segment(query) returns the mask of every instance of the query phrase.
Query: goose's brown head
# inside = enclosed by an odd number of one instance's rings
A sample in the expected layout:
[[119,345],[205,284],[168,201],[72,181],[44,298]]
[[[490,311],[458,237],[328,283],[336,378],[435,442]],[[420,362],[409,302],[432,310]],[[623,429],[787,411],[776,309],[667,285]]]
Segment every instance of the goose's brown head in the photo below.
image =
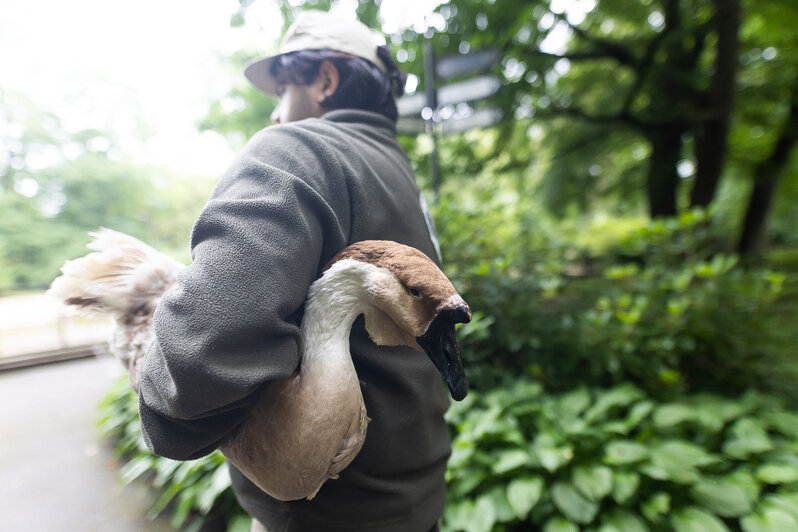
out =
[[432,260],[415,248],[388,241],[362,241],[346,248],[333,258],[330,264],[341,260],[350,259],[375,266],[367,275],[365,287],[369,296],[370,310],[365,313],[366,329],[377,345],[407,345],[427,354],[444,378],[454,399],[460,401],[466,396],[468,387],[459,346],[455,334],[455,323],[468,323],[471,319],[470,309],[448,279]]

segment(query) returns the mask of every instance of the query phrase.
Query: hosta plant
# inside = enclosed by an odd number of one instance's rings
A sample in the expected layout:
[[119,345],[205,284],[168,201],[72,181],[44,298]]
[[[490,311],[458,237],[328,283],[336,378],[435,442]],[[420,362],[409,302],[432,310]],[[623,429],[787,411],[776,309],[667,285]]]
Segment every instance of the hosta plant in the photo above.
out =
[[674,402],[658,403],[630,384],[603,390],[580,389],[554,396],[546,394],[538,384],[520,381],[510,387],[472,395],[449,411],[448,418],[454,433],[453,452],[448,468],[449,497],[444,519],[444,530],[474,532],[540,530],[545,532],[592,531],[609,532],[666,531],[689,532],[777,532],[798,531],[798,415],[785,409],[778,400],[752,392],[733,400],[710,395],[687,396]]

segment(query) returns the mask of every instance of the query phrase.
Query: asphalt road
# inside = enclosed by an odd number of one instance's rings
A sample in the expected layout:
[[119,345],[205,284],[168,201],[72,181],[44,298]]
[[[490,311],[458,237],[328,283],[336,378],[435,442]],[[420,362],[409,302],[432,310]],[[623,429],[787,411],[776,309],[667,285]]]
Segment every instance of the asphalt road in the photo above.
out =
[[117,361],[106,358],[88,358],[0,373],[0,532],[164,532],[171,530],[164,518],[152,522],[145,517],[154,496],[143,484],[121,485],[109,444],[100,441],[95,424],[98,403],[112,381],[122,371]]

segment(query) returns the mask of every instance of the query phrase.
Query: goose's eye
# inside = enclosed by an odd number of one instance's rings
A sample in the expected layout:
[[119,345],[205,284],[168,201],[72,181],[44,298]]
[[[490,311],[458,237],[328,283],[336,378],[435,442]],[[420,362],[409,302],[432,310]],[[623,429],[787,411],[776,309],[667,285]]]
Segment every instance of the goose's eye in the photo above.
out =
[[408,294],[415,299],[421,299],[422,295],[419,291],[413,288],[408,287],[407,290]]

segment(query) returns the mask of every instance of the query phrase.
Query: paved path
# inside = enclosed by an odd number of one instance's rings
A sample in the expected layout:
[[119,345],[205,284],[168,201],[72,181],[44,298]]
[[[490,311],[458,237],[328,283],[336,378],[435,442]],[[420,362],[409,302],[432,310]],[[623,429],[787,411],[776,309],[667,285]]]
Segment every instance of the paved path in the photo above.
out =
[[163,532],[171,530],[164,518],[151,522],[144,516],[154,497],[143,484],[122,487],[109,444],[100,442],[95,424],[98,403],[112,381],[122,371],[117,361],[105,358],[90,358],[0,373],[0,532]]
[[55,298],[44,293],[28,293],[11,296],[0,297],[0,359],[28,353],[38,353],[70,347],[104,343],[108,337],[109,319],[91,319],[81,316],[69,315],[64,308]]

